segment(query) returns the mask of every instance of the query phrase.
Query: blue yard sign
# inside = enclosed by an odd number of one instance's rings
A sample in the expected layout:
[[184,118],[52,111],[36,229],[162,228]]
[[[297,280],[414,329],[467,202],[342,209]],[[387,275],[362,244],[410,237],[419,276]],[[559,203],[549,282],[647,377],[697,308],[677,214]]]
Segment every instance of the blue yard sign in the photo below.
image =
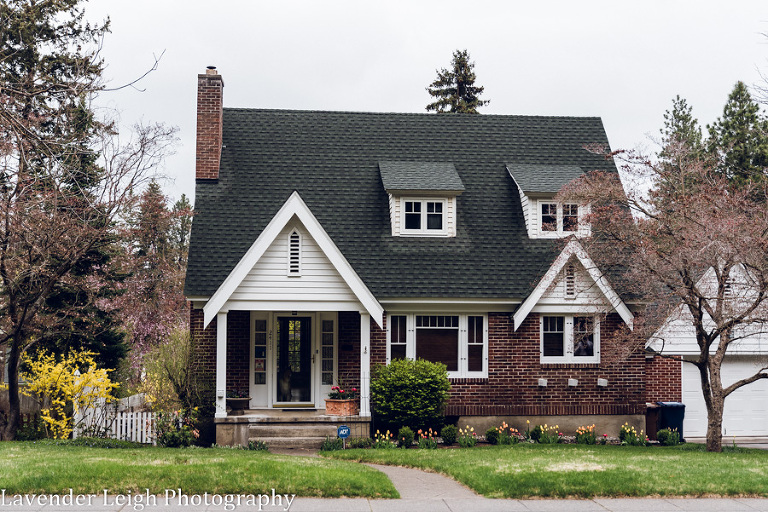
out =
[[338,427],[337,431],[338,435],[339,438],[344,439],[348,438],[350,435],[350,429],[347,425],[343,425]]

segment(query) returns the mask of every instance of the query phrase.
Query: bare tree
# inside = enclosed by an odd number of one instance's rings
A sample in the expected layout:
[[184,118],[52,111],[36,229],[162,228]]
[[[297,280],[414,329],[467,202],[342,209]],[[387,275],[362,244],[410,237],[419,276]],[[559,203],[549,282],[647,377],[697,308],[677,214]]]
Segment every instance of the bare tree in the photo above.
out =
[[54,0],[47,2],[12,0],[0,4],[0,132],[0,347],[7,347],[10,410],[2,437],[12,440],[19,425],[19,395],[18,372],[21,355],[55,333],[90,300],[87,293],[66,309],[53,311],[47,300],[58,286],[70,284],[87,291],[89,276],[73,271],[86,263],[89,253],[113,241],[115,220],[133,196],[130,191],[139,185],[163,157],[174,138],[175,130],[159,125],[137,127],[130,140],[121,140],[111,122],[97,118],[90,103],[101,89],[103,63],[99,56],[102,37],[108,31],[108,21],[94,26],[84,22],[79,0]]
[[694,333],[700,352],[691,362],[698,370],[708,415],[707,446],[708,451],[721,451],[724,400],[737,389],[768,376],[766,365],[726,387],[722,383],[721,368],[727,352],[745,338],[759,336],[768,328],[768,209],[760,197],[765,197],[760,183],[736,184],[719,173],[714,159],[701,159],[701,153],[672,138],[663,149],[664,159],[653,159],[635,154],[623,153],[606,156],[621,160],[624,173],[628,178],[654,184],[650,191],[629,187],[626,191],[615,174],[592,172],[561,191],[562,198],[591,204],[591,212],[586,220],[592,224],[593,237],[582,242],[599,267],[612,279],[629,283],[637,299],[651,305],[635,324],[634,332],[624,331],[624,342],[639,350],[650,341],[658,343],[664,356],[665,340],[654,338],[668,319],[683,320]]

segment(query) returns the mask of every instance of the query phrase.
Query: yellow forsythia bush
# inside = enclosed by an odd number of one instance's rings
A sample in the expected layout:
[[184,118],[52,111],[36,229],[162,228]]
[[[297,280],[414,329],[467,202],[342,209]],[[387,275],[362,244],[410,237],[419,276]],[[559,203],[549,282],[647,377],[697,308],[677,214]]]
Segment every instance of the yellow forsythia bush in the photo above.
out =
[[[28,384],[22,390],[26,395],[38,398],[43,405],[47,397],[49,407],[41,408],[41,416],[53,437],[61,439],[69,438],[75,426],[70,406],[76,396],[80,408],[93,407],[102,397],[107,402],[113,401],[112,390],[119,385],[111,381],[108,375],[109,370],[97,368],[91,351],[73,351],[68,353],[66,357],[58,358],[49,352],[41,351],[33,358],[26,354],[23,360],[25,369],[19,374]],[[74,374],[77,370],[81,371],[79,375]]]

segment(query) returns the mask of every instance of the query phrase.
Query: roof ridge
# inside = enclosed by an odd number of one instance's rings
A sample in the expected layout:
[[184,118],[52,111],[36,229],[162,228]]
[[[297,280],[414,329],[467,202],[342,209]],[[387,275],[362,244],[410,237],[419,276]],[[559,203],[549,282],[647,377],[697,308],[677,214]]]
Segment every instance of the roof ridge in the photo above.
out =
[[[356,115],[389,116],[432,117],[446,115],[444,114],[413,112],[380,112],[349,110],[324,110],[302,109],[260,108],[234,107],[222,107],[226,111],[259,112],[310,113]],[[599,116],[569,116],[547,115],[505,114],[480,114],[458,113],[450,113],[451,116],[461,117],[469,119],[478,118],[509,118],[513,117],[518,118],[545,119],[571,119],[584,120],[588,119],[599,120],[603,119]]]

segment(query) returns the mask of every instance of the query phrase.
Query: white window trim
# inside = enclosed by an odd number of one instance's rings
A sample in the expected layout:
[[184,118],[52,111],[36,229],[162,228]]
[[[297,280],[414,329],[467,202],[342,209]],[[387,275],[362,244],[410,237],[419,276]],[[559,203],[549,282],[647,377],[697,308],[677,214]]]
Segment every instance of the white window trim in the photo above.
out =
[[[387,313],[387,349],[386,360],[388,365],[391,360],[391,344],[392,334],[391,330],[392,322],[388,319],[394,316],[406,316],[406,358],[414,361],[416,352],[416,316],[459,316],[459,322],[458,329],[459,333],[458,370],[447,372],[449,378],[488,378],[488,370],[489,328],[487,314],[475,313],[462,314],[452,313]],[[482,356],[483,366],[483,371],[471,371],[467,370],[469,349],[468,332],[468,320],[469,316],[478,316],[483,318],[483,352]]]
[[[449,236],[448,225],[448,199],[440,197],[400,197],[400,235],[405,236],[411,235],[418,236]],[[421,229],[406,229],[406,202],[417,202],[421,203]],[[427,202],[438,203],[442,203],[442,229],[438,230],[434,229],[427,229]]]
[[[540,350],[540,363],[577,363],[592,364],[600,362],[600,321],[599,317],[589,313],[561,314],[555,313],[539,314]],[[564,342],[565,348],[563,356],[544,356],[544,339],[543,318],[546,317],[564,317]],[[573,349],[574,332],[573,328],[574,322],[574,317],[592,317],[594,330],[593,334],[594,346],[594,355],[590,357],[584,356],[574,356]]]
[[[577,226],[575,230],[571,231],[563,231],[564,205],[573,205],[577,203],[563,203],[551,200],[542,199],[537,201],[536,220],[537,224],[536,229],[540,236],[544,238],[551,237],[561,237],[571,235],[583,235],[585,230],[583,223],[584,209],[581,205],[577,205]],[[542,216],[542,207],[545,205],[556,205],[557,211],[556,225],[557,230],[548,231],[543,229]]]

